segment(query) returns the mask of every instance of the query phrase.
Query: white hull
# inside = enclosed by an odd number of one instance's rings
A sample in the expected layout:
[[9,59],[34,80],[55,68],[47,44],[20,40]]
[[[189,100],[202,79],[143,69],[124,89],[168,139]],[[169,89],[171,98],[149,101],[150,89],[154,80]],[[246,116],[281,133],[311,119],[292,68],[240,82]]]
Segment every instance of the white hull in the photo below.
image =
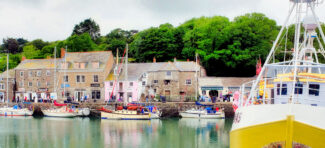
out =
[[56,117],[69,118],[76,117],[77,115],[77,113],[75,112],[69,112],[62,109],[49,109],[47,110],[43,110],[43,112],[44,116],[49,117]]
[[119,113],[113,113],[101,112],[101,119],[118,120],[150,120],[151,118],[151,114],[135,114]]
[[180,112],[180,114],[182,117],[183,118],[191,118],[206,119],[224,119],[225,117],[224,113],[209,114],[199,113],[192,113],[184,112]]
[[28,110],[29,109],[21,109],[5,108],[1,108],[0,111],[0,116],[32,116],[33,112]]
[[[289,115],[293,115],[295,120],[305,124],[323,129],[325,129],[325,121],[324,117],[325,113],[325,107],[307,105],[303,104],[291,104],[293,105],[287,104],[267,104],[263,105],[256,105],[244,107],[237,109],[232,128],[232,130],[263,124],[278,121],[285,120]],[[289,112],[290,107],[292,111]]]

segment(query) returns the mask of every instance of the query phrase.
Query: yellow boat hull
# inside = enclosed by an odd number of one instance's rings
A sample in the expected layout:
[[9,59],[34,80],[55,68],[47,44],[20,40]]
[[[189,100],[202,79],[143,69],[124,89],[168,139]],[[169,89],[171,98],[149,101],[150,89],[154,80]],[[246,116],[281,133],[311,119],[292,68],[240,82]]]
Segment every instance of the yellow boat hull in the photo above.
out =
[[299,122],[295,120],[293,115],[290,115],[284,120],[255,125],[237,129],[231,131],[230,136],[230,148],[269,148],[273,147],[277,148],[281,145],[281,148],[291,148],[295,146],[300,146],[300,148],[310,147],[313,148],[325,148],[325,129],[314,127],[304,123]]

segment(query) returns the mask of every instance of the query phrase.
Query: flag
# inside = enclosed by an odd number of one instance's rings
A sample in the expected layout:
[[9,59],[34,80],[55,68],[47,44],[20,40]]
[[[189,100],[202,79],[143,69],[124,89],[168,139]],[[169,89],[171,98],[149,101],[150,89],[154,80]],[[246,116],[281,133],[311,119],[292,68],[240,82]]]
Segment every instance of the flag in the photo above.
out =
[[262,68],[261,59],[259,58],[258,62],[257,60],[256,71],[256,75],[259,75],[260,71],[261,73]]

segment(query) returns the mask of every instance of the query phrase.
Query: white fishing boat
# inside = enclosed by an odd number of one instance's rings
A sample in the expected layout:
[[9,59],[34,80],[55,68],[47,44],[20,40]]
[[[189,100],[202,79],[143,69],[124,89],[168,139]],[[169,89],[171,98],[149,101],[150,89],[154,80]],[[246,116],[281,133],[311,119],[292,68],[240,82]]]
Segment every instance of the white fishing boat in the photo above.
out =
[[0,116],[32,116],[33,112],[34,111],[31,111],[26,108],[21,109],[17,108],[9,107],[3,107],[1,108],[0,109]]
[[[269,148],[273,147],[282,148],[312,148],[324,148],[325,146],[325,85],[325,65],[320,63],[318,57],[325,58],[325,52],[322,44],[325,44],[325,37],[315,12],[315,6],[321,3],[317,0],[289,0],[293,3],[285,22],[277,37],[261,71],[255,81],[243,84],[241,88],[241,92],[238,104],[234,104],[236,110],[232,128],[230,134],[230,148],[250,147],[255,148]],[[279,62],[271,62],[271,58],[274,57],[280,38],[287,36],[286,27],[291,15],[296,10],[295,19],[295,29],[294,48],[290,54],[291,60]],[[314,46],[315,41],[320,46]],[[304,30],[303,34],[300,30]]]
[[118,111],[113,111],[109,112],[105,111],[101,111],[101,119],[105,119],[120,120],[150,120],[151,118],[151,114],[149,113],[139,113],[138,111],[132,110],[116,110]]
[[192,108],[192,109],[181,112],[180,111],[180,116],[183,118],[190,118],[207,119],[223,119],[225,118],[225,114],[224,114],[223,110],[216,108],[218,109],[214,110],[212,109],[213,105],[207,105],[201,104],[197,102],[196,101],[197,108]]
[[65,107],[61,107],[61,108],[54,109],[50,109],[44,110],[42,111],[45,117],[54,117],[69,118],[75,117],[79,114],[77,112],[69,110]]

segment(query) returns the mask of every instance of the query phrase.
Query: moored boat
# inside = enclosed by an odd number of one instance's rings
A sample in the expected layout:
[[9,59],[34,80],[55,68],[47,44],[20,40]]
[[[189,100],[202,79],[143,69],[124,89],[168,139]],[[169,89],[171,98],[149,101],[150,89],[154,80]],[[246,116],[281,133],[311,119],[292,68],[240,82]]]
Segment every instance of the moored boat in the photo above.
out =
[[[237,101],[235,115],[232,128],[230,134],[230,148],[236,148],[245,147],[268,148],[274,147],[285,148],[309,148],[314,147],[320,148],[325,147],[325,121],[324,117],[325,111],[325,65],[320,63],[318,57],[324,58],[324,49],[321,45],[325,43],[325,37],[317,17],[314,10],[319,1],[315,0],[290,0],[293,4],[289,12],[290,12],[266,60],[264,65],[255,81],[243,84],[239,100]],[[289,19],[291,14],[296,9],[296,14],[294,47],[292,50],[292,59],[288,61],[276,62],[271,62],[270,60],[276,52],[280,37],[287,35],[283,32]],[[318,43],[320,49],[314,48],[314,38]],[[301,21],[301,14],[305,14],[303,24]],[[301,31],[304,28],[304,33],[301,41]],[[323,42],[318,37],[318,33],[320,34]],[[301,9],[306,7],[306,11]],[[318,32],[315,31],[318,27]],[[250,90],[246,91],[248,87]]]
[[77,112],[70,110],[69,110],[65,107],[61,107],[63,108],[51,109],[43,110],[43,113],[45,117],[55,117],[70,118],[75,117],[77,116]]
[[8,107],[4,107],[0,108],[0,116],[32,116],[33,113],[34,112],[26,108],[22,108]]
[[207,105],[201,104],[197,102],[196,101],[196,105],[200,108],[196,109],[192,108],[192,109],[181,112],[180,111],[180,116],[183,118],[190,118],[207,119],[224,119],[225,117],[225,115],[222,109],[216,108],[214,111],[212,108],[213,105]]
[[122,109],[124,108],[120,106],[116,111],[112,111],[104,108],[100,109],[101,113],[101,119],[121,120],[150,120],[151,118],[151,114],[149,113],[148,112],[146,108],[137,108],[137,110],[130,109]]

